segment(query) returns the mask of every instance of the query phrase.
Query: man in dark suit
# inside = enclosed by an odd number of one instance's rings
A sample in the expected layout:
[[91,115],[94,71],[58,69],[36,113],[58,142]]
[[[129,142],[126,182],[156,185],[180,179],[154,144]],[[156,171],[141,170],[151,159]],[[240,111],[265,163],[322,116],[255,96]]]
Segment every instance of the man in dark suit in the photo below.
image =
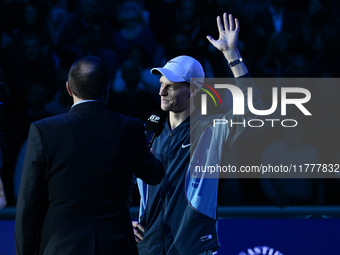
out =
[[89,255],[137,254],[136,245],[132,231],[128,199],[132,174],[153,185],[160,182],[164,174],[163,165],[147,150],[142,122],[110,111],[102,101],[106,94],[110,75],[108,70],[98,57],[87,57],[79,60],[72,65],[66,85],[67,91],[73,98],[74,105],[67,113],[48,118],[32,123],[30,128],[17,205],[15,232],[17,254],[24,255],[32,254]]

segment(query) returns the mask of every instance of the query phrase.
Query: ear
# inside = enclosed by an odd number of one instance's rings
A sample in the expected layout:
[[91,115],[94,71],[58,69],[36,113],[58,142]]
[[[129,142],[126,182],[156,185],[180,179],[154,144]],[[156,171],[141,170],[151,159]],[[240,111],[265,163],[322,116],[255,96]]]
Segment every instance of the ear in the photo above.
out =
[[192,97],[196,96],[199,90],[198,86],[196,85],[191,85],[190,88],[190,96]]
[[66,83],[66,89],[68,93],[72,98],[73,96],[73,94],[70,88],[69,82],[67,80]]

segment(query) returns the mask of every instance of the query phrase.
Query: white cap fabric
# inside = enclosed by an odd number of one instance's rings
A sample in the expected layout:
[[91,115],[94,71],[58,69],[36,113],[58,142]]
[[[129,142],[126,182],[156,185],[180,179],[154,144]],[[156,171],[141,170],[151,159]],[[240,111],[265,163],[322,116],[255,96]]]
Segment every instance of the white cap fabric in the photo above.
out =
[[200,88],[202,87],[204,80],[204,72],[202,66],[199,61],[189,56],[182,55],[184,56],[179,56],[172,59],[167,62],[164,67],[152,68],[151,71],[152,74],[161,74],[165,76],[169,80],[172,82],[191,82],[195,84]]

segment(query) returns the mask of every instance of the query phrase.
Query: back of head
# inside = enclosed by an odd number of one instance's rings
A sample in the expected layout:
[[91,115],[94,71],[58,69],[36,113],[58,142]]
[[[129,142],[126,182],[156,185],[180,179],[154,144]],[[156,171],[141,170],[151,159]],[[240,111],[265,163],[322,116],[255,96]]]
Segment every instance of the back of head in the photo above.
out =
[[93,56],[89,56],[80,59],[75,62],[71,67],[69,72],[68,79],[71,91],[77,97],[84,100],[100,100],[105,98],[107,92],[110,79],[110,73],[108,68],[104,62],[98,57]]

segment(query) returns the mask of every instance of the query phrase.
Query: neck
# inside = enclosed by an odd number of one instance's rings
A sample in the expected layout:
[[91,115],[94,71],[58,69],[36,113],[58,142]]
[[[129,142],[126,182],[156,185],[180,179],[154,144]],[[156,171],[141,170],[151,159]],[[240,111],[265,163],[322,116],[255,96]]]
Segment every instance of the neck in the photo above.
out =
[[98,101],[100,100],[94,99],[85,99],[75,98],[74,96],[73,100],[73,104],[74,104],[85,101],[92,100]]
[[79,102],[84,101],[84,100],[77,97],[73,95],[73,104],[75,104]]
[[176,128],[178,126],[185,120],[189,117],[192,112],[193,112],[195,108],[192,104],[192,106],[185,110],[181,112],[176,112],[170,111],[169,114],[169,121],[170,127],[172,130]]

